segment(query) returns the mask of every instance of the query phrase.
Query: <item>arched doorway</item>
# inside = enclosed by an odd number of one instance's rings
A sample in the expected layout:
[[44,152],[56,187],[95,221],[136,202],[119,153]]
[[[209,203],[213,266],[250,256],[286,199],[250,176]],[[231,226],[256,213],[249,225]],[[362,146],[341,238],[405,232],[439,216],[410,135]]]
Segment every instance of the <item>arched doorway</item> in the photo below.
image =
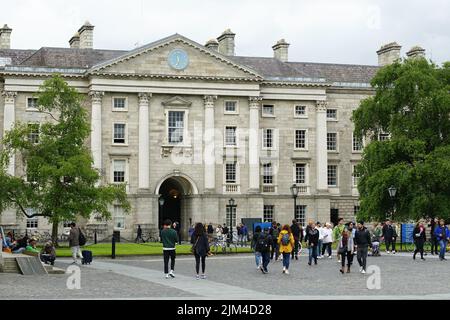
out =
[[189,204],[188,206],[189,199],[192,194],[198,194],[198,190],[192,179],[187,176],[177,173],[164,177],[157,186],[155,193],[160,195],[158,202],[159,211],[158,212],[158,225],[161,229],[164,220],[169,219],[173,222],[178,222],[181,228],[180,235],[183,240],[184,229],[190,224],[188,210]]

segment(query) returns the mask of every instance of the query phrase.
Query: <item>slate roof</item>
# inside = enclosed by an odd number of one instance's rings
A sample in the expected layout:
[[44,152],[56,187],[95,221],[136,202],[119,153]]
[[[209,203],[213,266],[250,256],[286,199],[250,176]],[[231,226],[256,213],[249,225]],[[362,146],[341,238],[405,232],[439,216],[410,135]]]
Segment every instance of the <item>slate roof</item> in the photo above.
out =
[[[247,67],[262,75],[267,81],[313,81],[333,83],[369,83],[377,71],[379,67],[366,65],[337,64],[323,63],[299,62],[282,62],[274,58],[262,57],[226,56],[227,58],[236,63]],[[11,64],[15,66],[34,67],[67,68],[89,68],[99,63],[108,61],[130,52],[122,50],[83,49],[67,48],[58,48],[44,47],[38,50],[30,50],[0,49],[0,58],[3,57],[11,58]]]

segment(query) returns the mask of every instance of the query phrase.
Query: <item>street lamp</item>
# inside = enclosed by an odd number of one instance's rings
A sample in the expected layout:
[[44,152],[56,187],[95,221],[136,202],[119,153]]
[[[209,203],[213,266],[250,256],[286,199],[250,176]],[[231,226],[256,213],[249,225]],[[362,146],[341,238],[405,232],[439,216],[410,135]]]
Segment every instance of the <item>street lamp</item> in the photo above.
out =
[[294,220],[296,217],[296,208],[297,206],[296,201],[299,191],[299,187],[295,184],[293,184],[290,188],[292,196],[293,196],[294,200]]
[[230,200],[229,198],[228,205],[230,213],[230,221],[229,238],[232,243],[233,240],[233,217],[234,211],[237,206],[235,203],[235,201],[232,197]]
[[392,205],[392,214],[396,213],[395,212],[395,205],[394,200],[396,195],[397,189],[395,187],[391,185],[388,189],[389,195],[391,199]]
[[[161,224],[162,223],[161,219],[162,221],[162,209],[165,202],[165,200],[163,196],[160,196],[158,200],[159,206],[159,222],[157,223]],[[158,228],[160,228],[160,225],[158,225]]]

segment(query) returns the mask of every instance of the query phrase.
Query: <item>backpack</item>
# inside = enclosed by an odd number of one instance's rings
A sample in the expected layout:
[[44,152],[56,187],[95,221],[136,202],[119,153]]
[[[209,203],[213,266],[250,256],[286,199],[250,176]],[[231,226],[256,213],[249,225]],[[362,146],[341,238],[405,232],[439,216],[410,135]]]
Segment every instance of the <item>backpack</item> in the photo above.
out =
[[285,235],[284,233],[281,239],[281,243],[284,247],[285,246],[289,245],[290,241],[290,235],[289,233],[285,233]]
[[273,228],[272,227],[271,232],[272,237],[276,239],[277,237],[278,239],[279,232],[278,228]]
[[269,241],[268,236],[262,233],[261,233],[258,238],[256,243],[255,250],[255,251],[260,252],[267,252],[269,247]]
[[86,243],[86,238],[84,234],[82,232],[80,228],[79,229],[79,246],[84,246]]

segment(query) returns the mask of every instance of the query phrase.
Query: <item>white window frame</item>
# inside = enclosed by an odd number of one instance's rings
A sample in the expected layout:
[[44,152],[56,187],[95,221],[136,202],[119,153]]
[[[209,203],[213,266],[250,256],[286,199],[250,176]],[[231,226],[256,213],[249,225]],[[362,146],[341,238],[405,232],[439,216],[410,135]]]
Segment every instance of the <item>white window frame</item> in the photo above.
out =
[[[293,165],[293,183],[299,186],[308,186],[309,184],[309,163],[305,162],[294,162]],[[297,182],[297,165],[304,165],[305,171],[305,181],[306,182],[302,183]]]
[[[223,165],[223,183],[225,184],[229,184],[238,185],[240,180],[239,167],[239,163],[237,160],[233,160],[231,161],[225,161]],[[227,182],[227,176],[226,165],[231,163],[235,163],[235,182]]]
[[[112,158],[111,159],[110,178],[111,183],[114,184],[126,184],[126,188],[128,192],[129,188],[129,158],[125,157],[114,157]],[[125,161],[125,167],[124,182],[115,182],[114,179],[114,161]]]
[[[338,109],[336,108],[327,108],[326,115],[327,122],[328,121],[338,121]],[[328,115],[328,110],[335,110],[336,112],[336,117],[334,118],[329,118]]]
[[[300,128],[301,129],[295,129],[294,132],[294,150],[307,150],[309,149],[308,140],[308,129],[304,129]],[[305,148],[297,148],[297,143],[296,145],[297,139],[297,134],[296,136],[298,130],[302,130],[305,131]]]
[[[36,216],[32,218],[27,218],[26,221],[26,229],[31,230],[35,230],[39,228],[39,218],[40,217]],[[27,208],[24,210],[28,213],[27,214],[31,215],[37,212],[36,211],[36,210],[32,208]],[[36,223],[36,226],[34,227],[28,227],[29,222],[30,223]]]
[[[271,118],[275,118],[276,116],[276,105],[271,103],[263,103],[261,106],[261,115],[262,117]],[[266,113],[264,111],[264,106],[272,106],[273,110],[273,112],[272,114]]]
[[[188,135],[189,114],[189,110],[186,108],[166,108],[164,112],[165,112],[165,123],[166,121],[165,128],[165,143],[170,146],[174,146],[189,147],[191,142],[190,143],[190,138]],[[169,140],[169,113],[172,112],[184,112],[184,117],[183,121],[184,125],[183,132],[183,141],[180,143],[170,143]]]
[[31,143],[35,144],[39,143],[40,137],[40,123],[38,122],[28,122],[27,125],[29,127],[32,125],[36,125],[38,126],[37,139],[39,141],[35,142],[32,142],[31,140],[31,136],[29,133],[28,138],[28,139]]
[[[261,133],[261,149],[264,150],[276,150],[277,148],[278,133],[278,129],[272,128],[262,128]],[[272,147],[266,147],[264,146],[265,130],[272,130]]]
[[[261,164],[261,169],[262,173],[261,174],[261,178],[262,184],[267,186],[271,186],[275,185],[275,180],[274,167],[274,163],[269,161]],[[270,165],[271,169],[271,176],[272,182],[270,183],[265,183],[264,180],[265,173],[264,168],[265,165]]]
[[[116,121],[112,123],[112,144],[115,146],[128,146],[128,123],[119,121]],[[115,134],[115,130],[114,126],[117,124],[121,124],[125,125],[124,134],[125,132],[124,143],[120,143],[113,141],[115,140],[114,136]]]
[[37,107],[33,108],[34,107],[29,107],[29,102],[28,104],[29,99],[36,99],[37,102],[37,98],[32,96],[26,96],[25,99],[26,107],[26,111],[38,111],[38,108]]
[[355,164],[353,164],[352,167],[352,186],[353,188],[357,188],[359,179],[360,179],[360,175],[356,176],[355,175],[355,169],[357,165]]
[[[125,215],[123,207],[119,205],[115,204],[113,206],[113,215],[112,213],[113,220],[113,224],[114,230],[121,230],[125,229]],[[122,219],[123,225],[122,223],[122,227],[117,227],[117,219]],[[122,212],[121,211],[122,215],[116,215],[116,208],[121,208]]]
[[[380,132],[379,131],[377,138],[379,139],[377,140],[381,142],[385,141],[389,141],[391,136],[390,137],[390,133]],[[380,139],[380,136],[383,135],[387,137],[383,140]]]
[[[224,109],[224,114],[231,114],[236,115],[234,114],[239,114],[239,100],[226,99],[228,100],[224,100],[223,111]],[[235,111],[228,111],[226,110],[226,106],[227,102],[235,102]]]
[[[267,204],[263,205],[263,222],[270,222],[274,221],[275,217],[275,205],[270,205]],[[270,221],[266,220],[266,208],[269,209],[271,209],[271,216]]]
[[[328,187],[333,188],[335,188],[339,186],[339,166],[336,164],[328,164],[327,167],[327,183]],[[328,168],[329,166],[333,166],[336,167],[336,176],[335,178],[336,184],[332,185],[333,184],[329,184],[329,179],[328,181],[329,175]]]
[[[339,136],[338,132],[333,132],[333,131],[331,132],[327,132],[327,152],[332,153],[338,153],[339,151]],[[328,150],[328,134],[335,134],[336,138],[335,148],[336,147],[334,150]]]
[[[298,223],[303,227],[307,226],[306,225],[307,207],[307,205],[301,204],[297,204],[295,210],[295,218]],[[303,208],[304,208],[303,212],[301,212],[302,211],[298,209]],[[301,214],[301,213],[303,214],[303,218]]]
[[352,153],[362,153],[364,148],[364,138],[361,139],[361,149],[359,150],[355,150],[354,145],[355,147],[355,135],[353,131],[352,134]]
[[[117,112],[127,112],[128,110],[128,97],[124,96],[112,96],[111,101],[112,111]],[[115,105],[115,99],[123,99],[125,100],[124,104],[124,108],[116,108]]]
[[[308,118],[308,107],[307,105],[297,104],[295,105],[294,106],[294,118],[298,118],[303,119]],[[304,107],[305,109],[305,114],[303,115],[297,115],[297,107]]]
[[[224,140],[223,142],[225,147],[228,148],[238,148],[239,144],[239,130],[237,126],[235,125],[225,125],[223,131]],[[234,127],[235,129],[235,144],[227,144],[227,137],[226,132],[227,127]]]

